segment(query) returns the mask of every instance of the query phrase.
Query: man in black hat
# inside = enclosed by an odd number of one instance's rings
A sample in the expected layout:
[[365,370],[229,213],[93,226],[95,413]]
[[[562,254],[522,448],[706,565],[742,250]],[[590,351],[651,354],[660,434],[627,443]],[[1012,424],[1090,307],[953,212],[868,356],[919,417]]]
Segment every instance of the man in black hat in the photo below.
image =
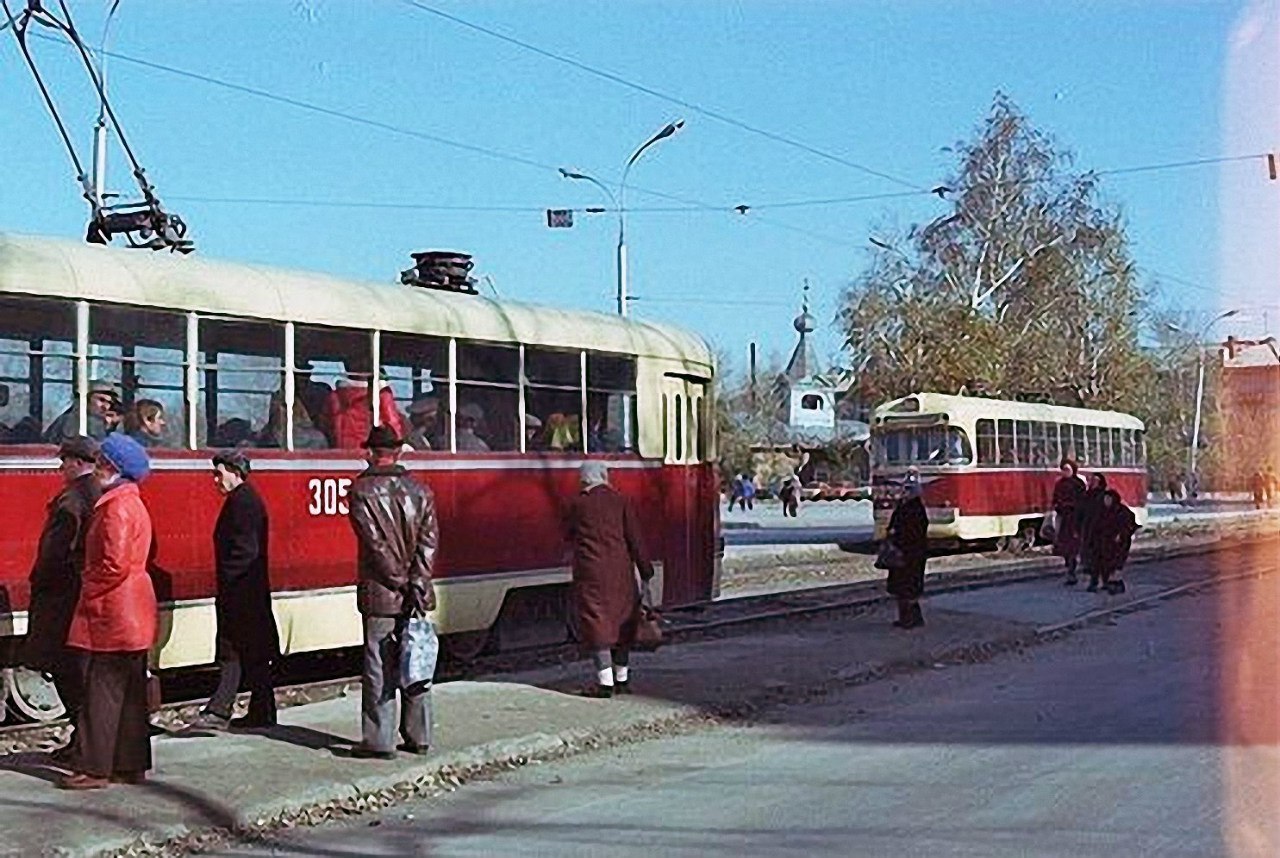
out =
[[[364,659],[362,679],[362,743],[351,750],[351,756],[389,759],[395,756],[395,700],[399,682],[400,639],[409,618],[423,618],[436,606],[431,580],[438,540],[438,527],[431,490],[411,477],[398,462],[403,442],[389,426],[374,426],[363,445],[368,449],[369,467],[356,478],[349,494],[350,522],[358,542],[357,602],[364,628]],[[427,753],[431,739],[430,685],[414,694],[402,689],[399,725],[400,750],[420,754]]]
[[[70,623],[79,597],[85,553],[85,535],[91,513],[101,493],[99,485],[93,476],[99,446],[92,438],[79,436],[63,442],[58,451],[63,488],[48,504],[46,520],[40,537],[37,554],[30,576],[30,597],[27,634],[22,653],[26,666],[50,676],[72,724],[76,723],[83,695],[83,661],[78,652],[66,646]],[[73,744],[69,742],[61,756],[69,754]]]
[[[279,657],[279,638],[273,614],[268,567],[268,517],[264,503],[249,481],[251,462],[241,450],[218,453],[212,460],[215,485],[225,500],[214,530],[215,561],[217,582],[216,609],[216,656],[220,673],[219,686],[193,726],[208,729],[271,727],[277,722],[272,676],[272,665]],[[231,720],[242,676],[251,693],[247,717]]]

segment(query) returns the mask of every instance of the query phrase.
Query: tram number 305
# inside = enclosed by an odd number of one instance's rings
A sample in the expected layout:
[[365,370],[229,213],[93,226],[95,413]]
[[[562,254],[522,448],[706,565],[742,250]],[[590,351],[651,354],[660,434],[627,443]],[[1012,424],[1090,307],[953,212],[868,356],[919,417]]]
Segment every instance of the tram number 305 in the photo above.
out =
[[351,478],[329,478],[325,479],[315,478],[308,481],[308,492],[310,499],[308,511],[312,516],[327,515],[349,515],[349,506],[346,500],[352,482]]

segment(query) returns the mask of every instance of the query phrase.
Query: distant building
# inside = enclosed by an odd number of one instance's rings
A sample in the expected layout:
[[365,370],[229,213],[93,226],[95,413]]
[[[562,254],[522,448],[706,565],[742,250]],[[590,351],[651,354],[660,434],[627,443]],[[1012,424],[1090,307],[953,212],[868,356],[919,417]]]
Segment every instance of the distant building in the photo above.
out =
[[1221,348],[1221,379],[1218,406],[1222,429],[1223,461],[1225,482],[1237,488],[1244,488],[1255,469],[1269,465],[1280,468],[1280,451],[1277,447],[1280,436],[1280,350],[1274,337],[1253,341],[1230,337]]
[[780,478],[797,469],[806,484],[821,482],[863,482],[867,476],[865,444],[869,436],[869,424],[864,420],[848,419],[847,397],[853,385],[851,374],[840,371],[822,371],[816,357],[811,336],[815,330],[814,319],[808,310],[807,283],[800,313],[791,323],[799,338],[784,371],[774,380],[772,392],[776,407],[774,423],[767,436],[754,445],[759,473],[767,480]]

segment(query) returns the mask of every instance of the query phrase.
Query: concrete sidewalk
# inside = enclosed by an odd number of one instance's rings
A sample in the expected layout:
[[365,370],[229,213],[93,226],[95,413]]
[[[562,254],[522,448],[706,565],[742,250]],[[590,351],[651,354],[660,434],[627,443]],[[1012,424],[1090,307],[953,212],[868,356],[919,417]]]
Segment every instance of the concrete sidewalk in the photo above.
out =
[[57,773],[43,753],[0,756],[0,855],[89,855],[162,844],[175,851],[184,846],[270,832],[275,827],[310,823],[386,805],[414,794],[429,794],[494,770],[696,726],[712,718],[747,719],[761,707],[883,677],[899,670],[943,666],[949,661],[978,658],[1035,640],[1037,628],[1080,617],[1105,605],[1119,605],[1210,574],[1214,564],[1194,556],[1138,566],[1129,573],[1130,593],[1114,597],[1064,588],[1052,580],[941,594],[926,601],[927,626],[912,633],[891,629],[887,606],[875,605],[826,616],[792,617],[759,625],[747,633],[692,641],[634,657],[636,695],[606,701],[583,698],[577,692],[591,672],[585,662],[476,682],[450,682],[436,689],[436,753],[384,762],[346,759],[333,752],[358,738],[358,695],[284,710],[279,728],[265,735],[173,734],[155,740],[156,770],[148,785],[69,794],[52,787]]

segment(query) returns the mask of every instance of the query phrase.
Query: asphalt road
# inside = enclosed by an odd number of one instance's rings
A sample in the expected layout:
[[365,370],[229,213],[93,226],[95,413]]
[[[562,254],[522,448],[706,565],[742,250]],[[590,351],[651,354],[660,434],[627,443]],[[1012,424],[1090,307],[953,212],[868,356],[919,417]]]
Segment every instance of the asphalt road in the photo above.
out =
[[[437,798],[401,806],[336,827],[295,832],[256,850],[243,848],[221,854],[337,856],[869,856],[897,858],[994,858],[1032,856],[1177,856],[1250,858],[1280,854],[1280,795],[1265,783],[1280,784],[1277,740],[1226,749],[1219,740],[1220,688],[1234,658],[1221,655],[1234,605],[1254,601],[1245,584],[1228,584],[1199,596],[1175,599],[1060,640],[982,664],[942,667],[849,689],[815,702],[772,709],[751,726],[720,727],[529,768]],[[1275,707],[1275,689],[1257,688],[1252,703]],[[1274,602],[1268,605],[1264,627],[1280,622]]]

